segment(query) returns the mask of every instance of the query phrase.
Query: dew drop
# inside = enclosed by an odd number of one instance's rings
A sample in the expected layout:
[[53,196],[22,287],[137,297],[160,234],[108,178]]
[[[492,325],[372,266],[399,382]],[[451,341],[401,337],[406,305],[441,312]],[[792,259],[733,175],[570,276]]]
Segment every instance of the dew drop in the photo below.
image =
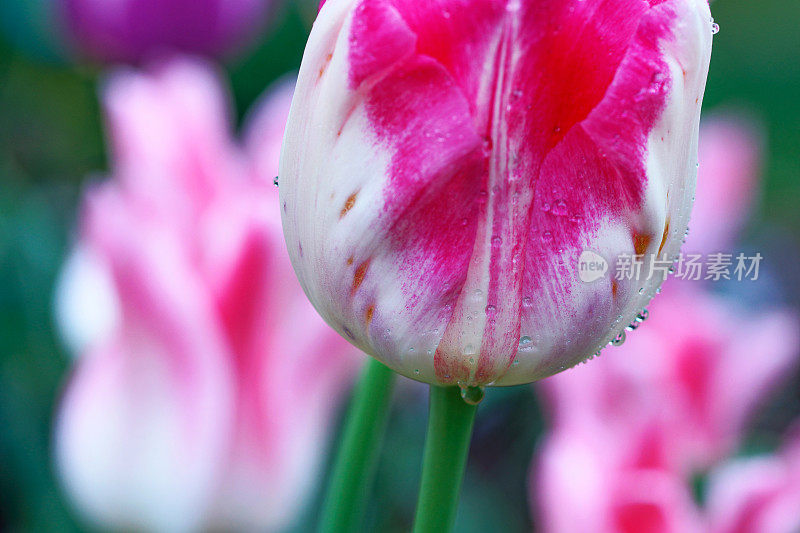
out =
[[500,247],[502,244],[502,238],[498,236],[496,236],[492,238],[491,242],[493,247]]
[[612,346],[619,346],[623,345],[626,339],[626,335],[625,331],[621,331],[611,342]]
[[530,344],[532,341],[531,337],[526,335],[527,336],[522,336],[519,342],[520,347],[526,346]]
[[475,386],[460,386],[462,399],[469,405],[477,405],[481,402],[484,397],[484,391],[483,387]]
[[719,33],[720,29],[720,28],[719,24],[714,21],[713,16],[710,20],[711,24],[711,31],[712,35]]
[[541,240],[546,243],[554,241],[553,240],[553,236],[551,232],[550,231],[546,231],[541,235]]
[[644,293],[644,289],[643,287],[638,290],[638,294],[640,294],[640,295]]
[[273,180],[273,185],[276,187],[280,186],[279,185],[279,177],[277,176],[275,176]]
[[522,300],[522,305],[527,308],[533,307],[532,306],[533,304],[532,299],[531,297],[524,297]]
[[464,350],[464,354],[467,355],[472,355],[476,354],[475,347],[471,344],[469,344],[465,346]]
[[490,304],[485,307],[485,311],[487,316],[492,316],[496,314],[496,308],[495,306]]
[[552,208],[552,213],[557,216],[567,216],[567,207],[566,203],[562,200],[557,200],[554,204]]
[[415,375],[419,375],[420,374],[420,370],[418,369],[414,369],[414,373]]

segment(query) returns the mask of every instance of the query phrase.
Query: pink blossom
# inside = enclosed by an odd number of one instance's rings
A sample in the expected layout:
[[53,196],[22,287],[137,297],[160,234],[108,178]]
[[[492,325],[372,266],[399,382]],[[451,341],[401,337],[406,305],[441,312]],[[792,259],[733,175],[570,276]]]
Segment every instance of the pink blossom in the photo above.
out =
[[684,250],[691,253],[714,253],[729,250],[746,220],[749,213],[755,203],[754,198],[757,192],[760,173],[762,142],[758,127],[744,115],[720,114],[704,119],[701,125],[699,144],[699,171],[695,203],[690,224],[691,229]]
[[660,423],[641,418],[623,427],[607,426],[598,418],[591,424],[563,426],[548,435],[532,470],[531,485],[537,525],[543,531],[554,533],[588,531],[595,533],[687,533],[703,531],[700,512],[694,503],[688,486],[677,472],[669,468],[669,439]]
[[[104,93],[112,151],[111,178],[87,190],[76,250],[61,280],[58,297],[59,321],[80,356],[61,405],[56,431],[57,467],[75,506],[92,522],[117,529],[182,530],[214,529],[277,530],[297,514],[314,483],[332,414],[357,362],[352,349],[318,318],[293,277],[281,232],[277,198],[268,157],[276,157],[276,134],[285,122],[288,85],[265,101],[251,121],[247,147],[239,147],[231,135],[225,96],[209,66],[189,60],[175,60],[149,72],[121,71],[108,80]],[[111,318],[98,320],[94,305],[105,306]]]
[[656,292],[658,280],[584,283],[577,277],[581,251],[590,249],[610,258],[625,253],[648,253],[670,258],[678,252],[688,220],[696,175],[697,128],[711,47],[712,28],[707,0],[329,0],[322,7],[306,48],[281,160],[281,204],[289,254],[302,285],[321,315],[346,338],[403,375],[430,383],[519,384],[546,377],[583,360],[615,337]]
[[762,312],[748,311],[731,302],[684,285],[670,284],[669,288],[652,303],[648,320],[636,331],[631,333],[623,346],[605,349],[597,362],[576,368],[541,383],[555,426],[580,426],[598,420],[611,427],[623,428],[638,416],[654,416],[669,435],[669,448],[674,467],[687,471],[708,466],[734,450],[751,414],[787,376],[797,361],[799,334],[796,314],[785,309]]
[[800,530],[800,433],[794,432],[778,454],[737,459],[723,465],[711,474],[709,483],[708,510],[710,521],[709,531],[716,533],[792,533]]

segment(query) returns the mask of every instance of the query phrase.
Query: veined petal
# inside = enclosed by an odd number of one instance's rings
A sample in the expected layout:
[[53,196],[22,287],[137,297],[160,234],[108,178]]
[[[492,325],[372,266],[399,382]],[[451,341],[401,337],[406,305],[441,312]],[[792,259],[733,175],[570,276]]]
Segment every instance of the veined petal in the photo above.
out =
[[233,423],[233,377],[227,345],[216,324],[214,306],[200,279],[185,267],[180,247],[155,225],[132,217],[115,189],[107,188],[94,192],[89,203],[86,228],[100,255],[107,259],[121,307],[121,320],[110,341],[92,348],[68,386],[57,427],[57,464],[71,496],[89,520],[123,529],[147,529],[180,531],[196,529],[203,521],[226,457],[227,437]]
[[352,342],[407,376],[435,383],[512,384],[538,379],[572,366],[603,346],[630,322],[653,295],[661,279],[580,281],[578,260],[583,250],[593,250],[612,264],[619,254],[672,258],[677,253],[687,224],[696,173],[697,127],[711,44],[710,14],[705,0],[596,0],[592,1],[442,0],[422,3],[399,0],[331,0],[321,10],[306,51],[286,134],[281,167],[281,196],[287,245],[302,285],[322,316]]

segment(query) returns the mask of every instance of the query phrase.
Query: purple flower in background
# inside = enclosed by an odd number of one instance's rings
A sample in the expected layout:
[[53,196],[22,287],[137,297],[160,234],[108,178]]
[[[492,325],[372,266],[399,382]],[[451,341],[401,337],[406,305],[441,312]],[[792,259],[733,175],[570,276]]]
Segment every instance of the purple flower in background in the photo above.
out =
[[162,51],[174,51],[216,56],[229,53],[253,38],[264,25],[276,0],[61,0],[68,33],[80,53],[92,59],[107,62],[140,62]]

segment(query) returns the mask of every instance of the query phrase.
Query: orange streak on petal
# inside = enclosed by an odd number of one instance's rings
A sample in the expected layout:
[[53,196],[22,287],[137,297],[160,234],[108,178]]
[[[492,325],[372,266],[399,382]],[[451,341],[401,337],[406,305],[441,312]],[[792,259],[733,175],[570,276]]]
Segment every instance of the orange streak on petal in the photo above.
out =
[[346,201],[340,212],[340,219],[344,217],[353,207],[355,203],[358,194],[358,190],[349,196]]
[[356,292],[363,282],[368,268],[371,260],[367,260],[358,265],[355,271],[353,279],[353,283],[351,291],[351,295]]

